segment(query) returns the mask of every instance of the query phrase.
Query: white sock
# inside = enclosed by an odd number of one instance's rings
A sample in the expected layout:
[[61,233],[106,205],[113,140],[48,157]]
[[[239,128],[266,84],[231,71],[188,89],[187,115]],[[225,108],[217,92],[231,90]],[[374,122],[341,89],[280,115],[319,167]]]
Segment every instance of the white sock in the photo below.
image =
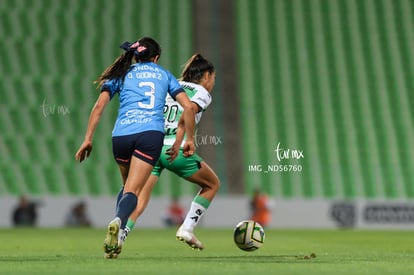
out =
[[201,218],[204,214],[206,212],[206,208],[205,208],[199,204],[193,201],[191,204],[190,210],[188,212],[183,223],[183,228],[187,231],[193,232],[194,229],[197,225]]

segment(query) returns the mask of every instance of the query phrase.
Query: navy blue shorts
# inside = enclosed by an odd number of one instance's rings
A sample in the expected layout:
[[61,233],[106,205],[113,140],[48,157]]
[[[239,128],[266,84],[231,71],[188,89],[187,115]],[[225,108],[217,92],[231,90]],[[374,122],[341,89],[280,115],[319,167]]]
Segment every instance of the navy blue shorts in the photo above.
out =
[[122,136],[118,136],[112,137],[112,141],[113,153],[115,159],[117,163],[122,164],[129,165],[133,155],[138,158],[154,166],[158,160],[163,146],[164,133],[157,131],[147,131],[139,133],[130,135]]

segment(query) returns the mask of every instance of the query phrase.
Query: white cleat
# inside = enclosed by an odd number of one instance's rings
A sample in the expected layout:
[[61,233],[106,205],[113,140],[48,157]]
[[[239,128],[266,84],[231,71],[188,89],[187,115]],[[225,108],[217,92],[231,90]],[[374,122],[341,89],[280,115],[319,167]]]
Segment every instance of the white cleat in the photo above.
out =
[[117,254],[121,253],[122,248],[125,242],[127,235],[126,231],[122,229],[119,230],[118,239],[118,243]]
[[186,243],[194,250],[203,250],[204,248],[203,244],[196,238],[193,232],[188,231],[184,230],[182,226],[181,225],[176,234],[177,241],[178,240]]

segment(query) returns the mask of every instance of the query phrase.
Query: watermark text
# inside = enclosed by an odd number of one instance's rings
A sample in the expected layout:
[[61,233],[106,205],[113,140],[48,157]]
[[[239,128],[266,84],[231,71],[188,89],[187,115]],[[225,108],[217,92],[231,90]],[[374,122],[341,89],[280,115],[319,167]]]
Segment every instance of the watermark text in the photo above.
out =
[[44,99],[42,105],[40,106],[42,111],[43,116],[45,117],[53,115],[60,115],[64,116],[70,114],[70,111],[68,107],[64,105],[49,104],[46,99]]

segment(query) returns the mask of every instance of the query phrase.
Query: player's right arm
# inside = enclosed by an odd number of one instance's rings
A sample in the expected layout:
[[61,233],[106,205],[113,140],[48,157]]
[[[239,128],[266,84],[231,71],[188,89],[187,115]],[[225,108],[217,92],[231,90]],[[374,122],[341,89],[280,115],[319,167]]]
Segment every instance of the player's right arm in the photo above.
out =
[[91,154],[92,148],[92,142],[95,131],[98,124],[103,113],[105,108],[110,100],[110,93],[106,91],[102,91],[91,111],[86,132],[84,140],[82,144],[78,150],[75,155],[75,159],[81,162]]

